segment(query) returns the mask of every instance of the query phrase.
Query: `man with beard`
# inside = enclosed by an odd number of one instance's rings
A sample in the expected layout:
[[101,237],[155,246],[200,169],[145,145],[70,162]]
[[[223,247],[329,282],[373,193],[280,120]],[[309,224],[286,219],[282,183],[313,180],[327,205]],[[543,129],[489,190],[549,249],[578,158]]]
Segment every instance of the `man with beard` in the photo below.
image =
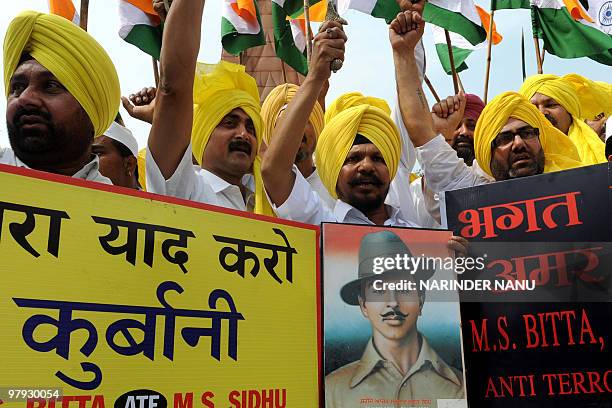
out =
[[[262,169],[262,174],[268,195],[278,216],[287,219],[315,224],[325,221],[331,221],[386,225],[416,226],[404,219],[398,209],[384,204],[390,183],[397,171],[401,147],[399,132],[388,112],[367,102],[343,110],[329,120],[319,138],[316,154],[316,160],[321,180],[332,197],[337,199],[333,210],[326,207],[301,174],[293,165],[293,158],[298,150],[301,139],[295,130],[304,128],[322,87],[331,75],[330,63],[334,59],[343,59],[346,37],[340,24],[336,22],[325,22],[315,38],[309,72],[304,82],[275,127],[272,142],[268,147]],[[341,97],[331,105],[340,105],[354,95],[348,94]]]
[[[434,270],[400,271],[388,271],[381,274],[374,274],[374,259],[381,257],[412,256],[411,251],[397,235],[389,230],[365,235],[360,242],[358,277],[341,288],[340,295],[344,302],[352,306],[359,306],[361,312],[371,325],[372,336],[366,347],[360,360],[350,363],[325,376],[325,408],[352,408],[358,406],[364,398],[395,400],[431,400],[435,407],[438,399],[465,399],[462,373],[447,364],[429,344],[425,336],[418,331],[417,325],[425,300],[425,292],[420,289],[419,282],[428,280],[433,274]],[[383,290],[383,283],[398,283],[409,279],[416,283],[417,291]]]
[[[483,101],[477,95],[471,94],[465,94],[466,102],[463,116],[457,124],[453,123],[447,124],[452,127],[448,129],[435,129],[444,136],[447,143],[457,152],[457,156],[462,159],[468,166],[472,166],[475,158],[474,143],[473,141],[476,124],[485,105]],[[433,115],[442,115],[444,111],[448,111],[448,106],[453,103],[453,98],[450,97],[435,104],[432,109]]]
[[[491,182],[491,178],[498,181],[573,168],[581,165],[576,146],[558,130],[524,97],[517,93],[507,92],[496,97],[485,107],[477,123],[474,135],[475,158],[488,177],[481,176],[466,164],[435,130],[446,127],[463,116],[466,99],[464,93],[454,96],[445,114],[429,116],[429,108],[417,76],[417,67],[410,51],[414,48],[422,36],[425,24],[419,13],[403,13],[404,22],[391,23],[391,29],[407,26],[392,42],[396,64],[396,77],[398,84],[401,112],[411,112],[411,115],[404,115],[404,122],[415,147],[429,187],[432,191],[443,192]],[[423,121],[423,116],[433,119]]]
[[[316,153],[316,161],[322,182],[332,197],[337,200],[332,210],[327,208],[293,164],[293,160],[301,142],[300,132],[306,125],[318,95],[331,74],[331,62],[335,59],[343,59],[346,37],[339,22],[329,21],[323,24],[315,38],[308,75],[275,128],[275,135],[268,147],[262,167],[262,175],[268,196],[277,215],[281,218],[318,225],[322,222],[334,222],[407,227],[419,227],[413,221],[407,220],[396,206],[385,204],[390,185],[398,170],[402,147],[399,131],[389,114],[390,110],[384,101],[360,96],[355,103],[355,93],[341,95],[330,107],[339,106],[329,118],[319,138]],[[466,241],[460,237],[452,237],[448,244],[450,249],[465,253]],[[414,62],[414,46],[410,51]],[[419,81],[419,76],[415,73],[415,81]],[[394,30],[391,36],[398,35]]]
[[25,11],[15,18],[8,27],[4,44],[4,82],[7,99],[6,119],[11,149],[0,149],[0,163],[29,168],[82,179],[111,184],[110,180],[100,174],[98,158],[92,152],[91,147],[94,137],[100,135],[110,126],[118,111],[120,94],[118,77],[114,65],[105,51],[90,35],[62,17],[30,11]]
[[[314,162],[314,154],[319,136],[325,124],[324,113],[321,104],[317,100],[311,113],[307,124],[303,131],[303,137],[294,161],[295,165],[302,175],[321,199],[329,208],[333,208],[335,201],[322,183]],[[262,105],[262,119],[264,123],[264,129],[263,140],[266,146],[270,145],[272,136],[277,122],[284,113],[289,102],[293,99],[299,88],[296,84],[282,84],[274,88],[268,95]]]
[[[467,94],[464,111],[459,113],[452,122],[445,122],[435,121],[433,122],[444,127],[434,130],[443,135],[446,141],[456,152],[458,157],[464,161],[466,165],[472,167],[473,171],[483,178],[494,180],[482,170],[475,159],[474,142],[474,131],[478,120],[485,106],[483,101],[476,95]],[[413,192],[419,216],[419,223],[430,228],[441,228],[441,222],[439,197],[428,186],[425,179],[422,177],[412,182],[410,186]],[[433,118],[446,116],[454,103],[453,97],[451,96],[435,104],[432,108]]]
[[576,74],[571,74],[561,77],[549,74],[540,74],[528,78],[523,84],[519,92],[531,101],[554,126],[569,137],[577,147],[581,161],[586,165],[596,164],[605,162],[605,145],[594,130],[584,122],[584,119],[592,119],[603,111],[609,113],[612,108],[612,87],[608,84],[595,82]]

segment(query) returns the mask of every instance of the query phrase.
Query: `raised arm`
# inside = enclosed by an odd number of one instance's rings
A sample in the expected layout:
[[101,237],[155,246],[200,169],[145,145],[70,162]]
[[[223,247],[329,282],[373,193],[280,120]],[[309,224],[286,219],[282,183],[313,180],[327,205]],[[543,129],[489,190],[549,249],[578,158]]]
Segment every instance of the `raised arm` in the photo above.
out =
[[414,52],[415,48],[421,39],[424,31],[425,22],[417,11],[403,11],[390,23],[389,33],[393,54],[401,115],[414,146],[418,147],[435,137],[429,106],[422,88]]
[[[204,5],[204,0],[174,0],[165,22],[160,62],[160,80],[155,99],[156,103],[153,122],[149,137],[148,147],[163,176],[167,179],[174,173],[190,142],[193,117],[193,86],[197,57],[200,45],[202,17]],[[164,0],[155,0],[157,6]]]
[[267,149],[262,165],[262,177],[269,197],[275,205],[280,206],[287,200],[293,188],[295,177],[292,168],[303,137],[304,131],[315,104],[326,82],[331,75],[330,64],[333,59],[344,59],[344,47],[346,40],[341,24],[332,20],[323,24],[314,39],[313,51],[308,75],[296,94],[287,107],[285,112],[277,122],[271,142]]

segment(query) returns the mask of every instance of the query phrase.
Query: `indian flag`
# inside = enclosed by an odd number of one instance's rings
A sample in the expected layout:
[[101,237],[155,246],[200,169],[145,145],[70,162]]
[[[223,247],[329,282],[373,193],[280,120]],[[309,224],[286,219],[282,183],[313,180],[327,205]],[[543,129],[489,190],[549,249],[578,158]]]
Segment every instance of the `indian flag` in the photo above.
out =
[[222,9],[221,36],[222,44],[224,49],[231,54],[237,55],[246,49],[257,46],[265,45],[266,41],[256,0],[223,0]]
[[[449,34],[456,71],[460,72],[468,68],[465,61],[472,52],[477,49],[484,48],[484,42],[477,45],[473,45],[465,38],[461,35],[449,30]],[[443,68],[448,75],[452,74],[449,52],[444,28],[432,25],[433,35],[437,53]],[[491,17],[486,11],[478,6],[476,6],[481,22],[488,33]],[[493,30],[492,40],[495,45],[500,43],[503,38],[497,31],[494,23]]]
[[[282,60],[302,75],[306,75],[308,71],[308,65],[306,56],[307,36],[305,21],[304,17],[303,0],[272,0],[272,14],[276,55]],[[312,1],[309,10],[310,18],[312,22],[319,21],[323,21],[326,12],[327,0]]]
[[383,18],[389,24],[397,15],[401,11],[396,1],[397,0],[338,0],[338,12],[341,16],[348,10],[350,9],[359,11],[377,18]]
[[483,10],[475,5],[473,0],[430,0],[425,6],[423,17],[425,21],[461,35],[472,45],[476,45],[486,40],[488,25],[481,17]]
[[[465,61],[470,54],[475,50],[482,47],[484,43],[474,46],[462,36],[453,32],[449,32],[451,41],[451,46],[455,64],[456,71],[459,72],[466,70],[468,67]],[[445,72],[450,75],[452,72],[449,53],[444,29],[437,26],[432,26],[434,43],[435,43],[436,51],[442,66]]]
[[545,49],[550,53],[562,58],[571,58],[588,57],[603,64],[612,65],[612,0],[531,0],[534,29],[538,36],[543,39]]
[[491,10],[510,9],[530,9],[530,0],[491,0]]
[[151,0],[119,0],[119,11],[120,23],[119,36],[127,42],[137,47],[148,54],[159,60],[160,56],[162,39],[162,28],[160,20],[153,8]]
[[77,25],[81,24],[80,23],[80,17],[72,1],[73,0],[48,0],[49,9],[49,13],[61,16],[67,19]]

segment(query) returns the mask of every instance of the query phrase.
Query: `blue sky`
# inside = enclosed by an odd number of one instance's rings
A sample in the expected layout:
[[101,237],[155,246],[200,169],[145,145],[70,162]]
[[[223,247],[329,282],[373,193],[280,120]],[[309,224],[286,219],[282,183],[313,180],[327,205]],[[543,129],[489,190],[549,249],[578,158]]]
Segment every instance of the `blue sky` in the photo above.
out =
[[[344,16],[350,23],[345,29],[349,38],[344,68],[332,77],[327,98],[328,103],[344,92],[357,91],[393,102],[395,89],[393,64],[385,21],[358,12],[350,11]],[[151,58],[134,47],[122,41],[117,34],[119,25],[116,0],[90,0],[89,32],[106,48],[116,65],[121,83],[122,94],[126,95],[147,86],[154,86]],[[528,75],[536,73],[535,51],[531,37],[531,18],[528,10],[501,10],[495,16],[497,29],[504,37],[503,41],[493,48],[492,65],[489,93],[491,97],[508,90],[517,90],[522,82],[520,48],[521,29],[525,29],[527,70]],[[202,62],[216,62],[221,55],[220,32],[220,20],[221,0],[207,0],[204,13],[202,42],[199,57]],[[546,55],[543,71],[560,75],[575,72],[595,80],[609,81],[612,76],[612,68],[584,58],[569,60]],[[426,29],[425,42],[428,61],[427,74],[440,96],[453,94],[452,78],[442,71],[436,55],[431,32]],[[484,95],[486,47],[474,52],[467,60],[470,69],[460,74],[467,92]],[[47,11],[47,0],[20,0],[11,2],[5,1],[0,19],[0,38],[3,42],[6,29],[11,19],[21,11],[27,9]],[[149,126],[133,119],[121,107],[121,112],[128,126],[134,133],[141,147],[145,147]],[[0,147],[9,146],[4,119],[0,123]],[[0,112],[5,112],[6,104],[4,98],[0,98]],[[488,2],[476,1],[487,9]],[[426,91],[431,103],[434,98]],[[78,8],[79,0],[74,0]]]

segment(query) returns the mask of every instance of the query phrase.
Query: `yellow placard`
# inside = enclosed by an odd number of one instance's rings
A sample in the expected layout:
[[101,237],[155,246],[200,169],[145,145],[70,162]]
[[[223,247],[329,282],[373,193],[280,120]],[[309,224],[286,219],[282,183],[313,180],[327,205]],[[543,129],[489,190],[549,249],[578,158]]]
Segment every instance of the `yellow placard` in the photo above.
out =
[[259,217],[145,193],[127,194],[128,190],[20,169],[0,166],[1,264],[0,315],[0,407],[59,408],[159,408],[226,407],[245,408],[272,407],[311,408],[319,405],[320,331],[318,253],[318,228]]

